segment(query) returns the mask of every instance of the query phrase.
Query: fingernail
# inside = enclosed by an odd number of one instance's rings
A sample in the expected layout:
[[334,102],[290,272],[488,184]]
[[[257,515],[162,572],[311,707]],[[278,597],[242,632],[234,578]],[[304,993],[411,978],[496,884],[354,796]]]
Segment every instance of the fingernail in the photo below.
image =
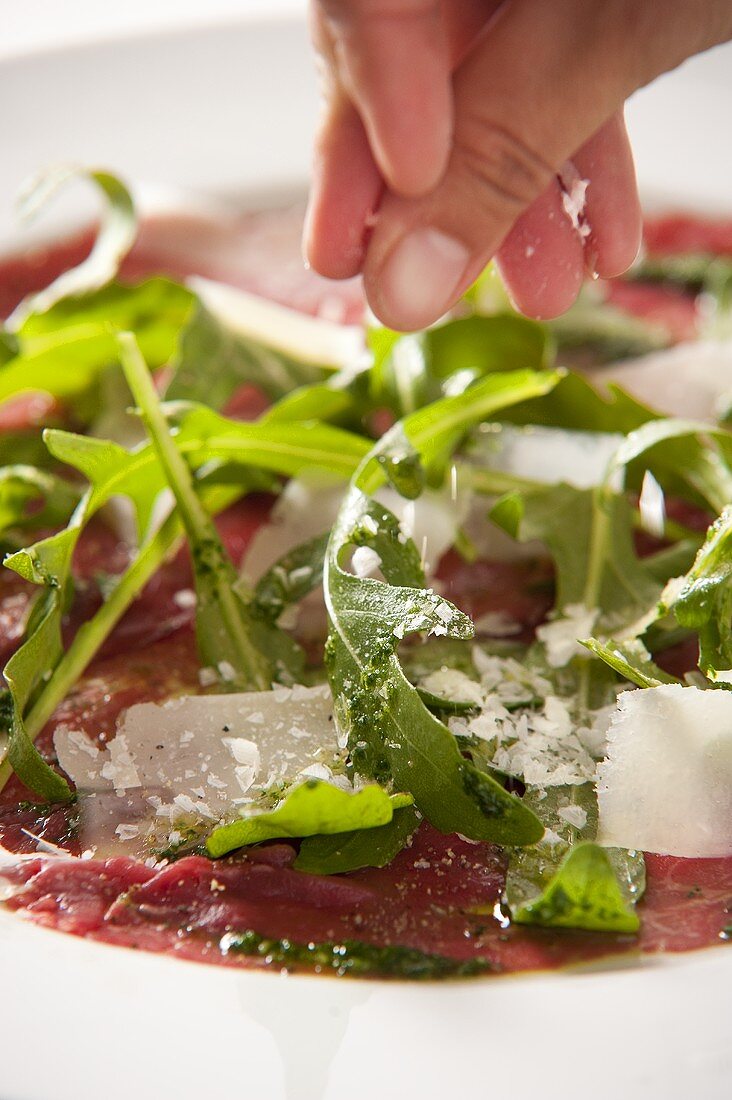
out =
[[470,257],[468,249],[459,241],[433,228],[423,227],[408,233],[393,250],[382,270],[379,296],[388,314],[402,328],[420,328],[433,322],[449,308],[466,270]]

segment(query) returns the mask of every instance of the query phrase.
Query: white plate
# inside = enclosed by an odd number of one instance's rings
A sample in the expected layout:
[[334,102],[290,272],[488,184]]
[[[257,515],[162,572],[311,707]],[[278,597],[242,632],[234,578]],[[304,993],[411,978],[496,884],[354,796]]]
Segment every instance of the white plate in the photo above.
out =
[[[347,1100],[501,1096],[607,1100],[611,1097],[720,1100],[729,1096],[732,1064],[729,1029],[732,947],[550,974],[431,986],[345,981],[230,971],[98,945],[34,927],[6,913],[0,913],[0,1097],[4,1100],[129,1100],[130,1096],[182,1100],[224,1096],[229,1100]],[[271,199],[305,180],[316,98],[304,27],[298,22],[277,20],[154,34],[1,62],[0,242],[12,241],[11,198],[17,183],[28,173],[58,159],[103,163],[157,188],[188,188],[225,198],[246,191]],[[692,63],[637,97],[629,109],[643,187],[680,204],[728,208],[732,160],[727,113],[732,82],[732,52],[727,48]],[[56,214],[74,217],[73,205]]]

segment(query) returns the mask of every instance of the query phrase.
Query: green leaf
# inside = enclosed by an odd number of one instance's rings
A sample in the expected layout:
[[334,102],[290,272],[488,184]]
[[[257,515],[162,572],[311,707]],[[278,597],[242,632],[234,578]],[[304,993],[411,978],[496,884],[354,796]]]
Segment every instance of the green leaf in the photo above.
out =
[[[20,465],[0,466],[0,535],[4,535],[8,528],[19,528],[26,531],[39,528],[58,526],[66,522],[78,503],[81,494],[78,487],[53,474],[32,466]],[[28,511],[32,503],[33,509]]]
[[[641,854],[617,849],[606,849],[592,842],[597,830],[597,803],[593,785],[551,787],[544,791],[530,788],[525,797],[550,832],[536,846],[512,853],[506,884],[506,900],[515,923],[622,933],[636,933],[640,925],[634,906],[642,895],[645,883],[643,858]],[[582,828],[569,824],[559,811],[574,807],[585,815],[586,821]]]
[[17,308],[9,322],[11,328],[16,330],[28,314],[45,312],[63,298],[77,297],[99,289],[114,278],[121,262],[134,242],[137,231],[136,217],[132,197],[125,186],[118,178],[103,170],[95,170],[73,165],[55,165],[30,181],[25,188],[20,201],[21,212],[26,218],[32,216],[45,205],[53,194],[71,180],[83,178],[94,184],[105,200],[105,208],[94,245],[89,255],[78,266],[63,273],[49,286],[25,299]]
[[195,312],[182,335],[175,363],[175,374],[166,394],[169,399],[202,402],[214,409],[221,409],[242,385],[251,383],[273,399],[282,397],[297,387],[322,381],[334,368],[292,356],[242,331],[234,331],[199,301]]
[[373,328],[367,333],[374,360],[369,379],[370,399],[375,407],[387,405],[398,417],[407,415],[442,396],[463,391],[477,380],[495,372],[512,371],[523,368],[540,369],[549,365],[553,352],[553,343],[545,326],[515,314],[506,313],[492,316],[474,316],[451,321],[417,334],[400,334],[384,328]]
[[265,572],[257,583],[254,593],[253,603],[270,621],[276,621],[287,607],[301,600],[322,583],[324,558],[329,536],[327,532],[296,547],[277,561]]
[[661,415],[638,401],[615,384],[607,384],[602,393],[580,374],[568,371],[546,397],[528,399],[503,414],[502,419],[515,424],[538,424],[571,430],[612,433],[619,432],[624,434],[637,428],[649,420],[657,418]]
[[404,804],[402,795],[394,800],[378,785],[372,784],[353,791],[344,790],[322,780],[310,779],[292,788],[274,809],[266,811],[249,811],[236,821],[220,826],[211,833],[206,842],[207,852],[215,858],[237,848],[275,838],[293,838],[365,830],[384,825],[391,821],[394,809]]
[[[404,538],[393,515],[369,498],[385,481],[385,457],[404,454],[410,445],[425,464],[445,455],[474,425],[516,401],[551,390],[559,374],[519,371],[489,376],[459,396],[444,398],[405,419],[384,437],[362,463],[347,494],[331,534],[324,568],[324,590],[330,625],[326,656],[339,726],[347,736],[355,769],[413,794],[418,809],[439,829],[502,843],[529,844],[541,834],[536,818],[498,783],[463,757],[447,727],[431,714],[403,672],[395,650],[406,633],[431,632],[460,639],[472,636],[471,621],[447,601],[426,590],[416,547]],[[349,548],[366,544],[378,553],[386,583],[352,575],[345,567]]]
[[[18,354],[0,366],[0,402],[29,391],[45,392],[62,401],[85,396],[97,386],[108,369],[119,361],[115,333],[128,330],[135,332],[146,360],[154,368],[165,365],[173,354],[180,331],[192,309],[193,296],[187,289],[167,279],[155,278],[132,287],[113,284],[85,296],[57,302],[46,314],[34,314],[26,318],[18,332]],[[96,412],[96,408],[85,409],[76,404],[74,411],[77,419],[85,420]]]
[[[472,635],[471,622],[448,602],[419,587],[423,582],[416,549],[410,541],[403,545],[395,518],[353,488],[332,532],[324,578],[331,630],[326,653],[339,726],[347,735],[355,769],[383,782],[392,779],[397,788],[411,791],[419,810],[444,832],[457,831],[475,838],[514,843],[529,843],[540,834],[533,817],[516,798],[462,757],[451,732],[429,711],[403,673],[396,654],[397,641],[408,632],[437,630],[458,638]],[[349,545],[368,544],[378,552],[388,584],[347,573],[340,562]]]
[[542,369],[551,365],[554,353],[554,344],[546,326],[517,314],[502,313],[489,316],[475,316],[451,321],[427,330],[424,334],[425,353],[429,372],[442,382],[466,370],[477,379],[497,371],[513,371],[519,369]]
[[191,549],[197,599],[196,612],[196,632],[199,654],[203,665],[226,670],[223,679],[231,690],[267,690],[281,674],[281,663],[291,668],[296,659],[293,644],[272,625],[253,615],[236,589],[238,575],[223,546],[213,523],[195,490],[191,473],[170,432],[147,368],[132,334],[122,334],[119,338],[123,370],[144,422],[167,482],[174,495]]
[[699,667],[711,681],[726,684],[732,683],[732,507],[727,507],[712,525],[691,569],[684,578],[675,595],[666,601],[661,611],[672,611],[680,625],[698,632],[700,646]]
[[658,556],[652,562],[638,558],[633,545],[633,511],[627,498],[614,487],[623,481],[627,467],[641,458],[649,466],[661,455],[668,468],[683,468],[685,477],[710,498],[732,495],[732,476],[723,456],[711,444],[728,447],[729,434],[692,421],[661,419],[649,421],[627,435],[608,464],[603,484],[592,489],[577,489],[564,483],[518,489],[503,496],[491,510],[491,519],[522,543],[537,540],[547,544],[555,563],[557,575],[557,607],[561,611],[574,604],[599,611],[597,624],[602,632],[617,632],[654,614],[662,586],[672,573],[663,576],[662,565],[671,571],[677,560],[675,555]]
[[671,343],[670,333],[662,326],[623,311],[604,299],[595,287],[586,284],[573,306],[559,317],[548,322],[547,326],[557,341],[560,356],[579,353],[593,364],[598,364],[636,357],[665,348]]
[[329,835],[323,834],[305,838],[302,842],[294,866],[304,872],[321,875],[344,873],[366,867],[383,867],[389,864],[405,846],[419,825],[419,815],[412,806],[394,810],[392,820],[380,826]]
[[516,923],[556,927],[578,928],[583,930],[634,934],[639,930],[640,922],[621,886],[625,883],[635,890],[634,880],[629,877],[619,878],[610,851],[590,842],[574,845],[565,855],[555,874],[539,896],[511,912]]
[[619,630],[644,615],[658,600],[662,586],[636,554],[633,545],[633,518],[631,506],[623,495],[603,494],[599,489],[580,489],[561,483],[508,494],[499,500],[490,513],[492,519],[512,536],[522,542],[538,540],[547,545],[556,566],[557,608],[561,610],[576,605],[600,609],[598,624],[605,631]]
[[46,446],[53,457],[77,470],[89,481],[92,487],[88,501],[88,517],[114,496],[127,496],[134,500],[138,536],[141,540],[147,531],[156,500],[167,483],[159,465],[151,463],[140,464],[139,451],[130,451],[113,442],[56,429],[49,429],[44,434]]
[[606,481],[611,482],[615,474],[621,474],[642,460],[641,471],[651,470],[664,487],[678,490],[675,495],[689,495],[677,489],[685,484],[697,494],[702,504],[717,512],[732,498],[732,472],[729,467],[732,456],[732,435],[724,428],[717,429],[703,422],[671,418],[653,420],[630,432],[620,445],[608,466]]
[[322,423],[351,423],[360,419],[360,415],[364,410],[359,408],[359,402],[352,389],[343,389],[323,383],[302,386],[290,392],[268,408],[261,417],[261,421],[270,424],[277,422],[310,421],[316,420]]
[[[26,785],[49,801],[69,797],[69,786],[39,755],[32,742],[69,686],[65,676],[50,684],[64,659],[61,637],[61,620],[73,592],[72,559],[80,535],[90,518],[113,495],[121,493],[131,497],[140,529],[145,528],[157,487],[149,480],[135,477],[135,456],[112,443],[57,432],[48,434],[57,456],[84,474],[91,482],[64,529],[6,558],[4,564],[29,582],[41,586],[42,590],[36,600],[23,643],[10,659],[3,672],[13,700],[13,725],[5,751],[0,751]],[[99,640],[91,648],[92,654],[104,638],[86,624],[79,631],[77,651],[88,652],[90,640]],[[121,588],[113,608],[121,601],[127,589]],[[59,683],[66,689],[59,696]]]
[[640,687],[655,687],[665,684],[681,682],[669,675],[656,665],[642,642],[637,639],[622,642],[612,641],[605,643],[593,638],[580,641],[588,649],[626,679]]
[[270,422],[265,418],[253,423],[229,420],[199,404],[183,408],[175,443],[193,467],[212,462],[250,465],[286,476],[295,476],[305,469],[321,467],[339,477],[350,478],[372,444],[361,436],[330,425],[316,422]]
[[[226,419],[202,406],[192,405],[177,409],[176,447],[193,469],[233,466],[266,470],[284,476],[295,476],[304,470],[322,468],[345,479],[352,475],[371,444],[362,437],[335,427],[314,422],[270,424],[263,420],[252,423]],[[99,461],[113,463],[117,455],[122,465],[116,480],[106,493],[124,492],[131,483],[141,490],[147,482],[152,499],[166,483],[154,447],[148,443],[130,452],[116,444],[50,428],[45,434],[47,445],[56,458],[75,465],[84,462],[94,465]]]

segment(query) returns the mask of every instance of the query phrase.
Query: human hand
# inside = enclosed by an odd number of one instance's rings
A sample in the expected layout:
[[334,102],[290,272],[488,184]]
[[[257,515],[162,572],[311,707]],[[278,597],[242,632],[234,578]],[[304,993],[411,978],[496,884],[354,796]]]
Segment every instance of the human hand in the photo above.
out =
[[326,107],[317,145],[305,244],[308,261],[323,275],[341,279],[363,272],[365,291],[373,311],[386,324],[399,329],[424,328],[451,307],[494,255],[517,308],[536,317],[554,317],[575,300],[586,270],[607,277],[619,274],[633,261],[640,243],[641,219],[631,152],[622,118],[623,102],[632,92],[695,53],[732,37],[731,0],[476,0],[311,0],[313,38],[321,61]]

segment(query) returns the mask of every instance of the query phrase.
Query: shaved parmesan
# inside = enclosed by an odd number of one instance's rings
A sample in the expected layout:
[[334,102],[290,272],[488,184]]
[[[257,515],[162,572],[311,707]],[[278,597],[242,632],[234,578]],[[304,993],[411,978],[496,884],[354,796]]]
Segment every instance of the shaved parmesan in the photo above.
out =
[[[172,824],[184,818],[220,821],[244,803],[260,799],[269,788],[296,780],[315,764],[330,775],[340,755],[329,687],[322,685],[314,687],[277,688],[269,692],[179,697],[161,704],[143,703],[130,707],[119,722],[117,733],[104,750],[99,749],[82,732],[60,725],[53,739],[60,764],[80,791],[124,795],[132,789],[144,793],[151,817],[163,818]],[[100,798],[86,803],[99,820]],[[117,834],[121,840],[134,839],[129,829]]]
[[602,753],[605,741],[596,727],[604,726],[605,716],[600,712],[594,713],[591,727],[580,726],[574,721],[569,701],[555,696],[548,680],[539,673],[513,659],[489,655],[476,647],[472,657],[480,675],[479,683],[456,669],[441,669],[422,678],[419,685],[433,694],[451,701],[469,702],[478,712],[468,717],[459,716],[449,719],[449,728],[456,737],[473,737],[482,741],[496,768],[532,786],[543,788],[560,785],[580,785],[594,779],[597,765],[597,748]]
[[586,210],[586,193],[591,181],[581,177],[576,167],[571,161],[566,161],[559,174],[559,178],[563,208],[569,219],[573,228],[582,239],[589,236],[591,229],[585,218]]
[[[348,326],[291,309],[237,288],[200,277],[193,277],[187,281],[209,311],[234,332],[250,338],[299,360],[340,369],[354,369],[364,361],[365,346],[362,326]],[[273,357],[273,370],[277,371],[277,363]]]
[[586,656],[586,651],[579,641],[590,637],[598,613],[596,609],[589,609],[580,604],[572,604],[565,607],[560,615],[537,628],[537,637],[545,646],[547,661],[552,668],[564,667],[574,657],[580,655]]
[[666,516],[665,507],[665,495],[662,488],[650,470],[646,470],[644,476],[638,504],[641,522],[643,529],[653,536],[660,539],[664,537]]
[[598,772],[598,796],[600,816],[600,839],[604,844],[687,857],[711,857],[732,855],[732,696],[729,692],[676,685],[663,686],[621,693],[607,736],[607,755]]
[[609,461],[624,438],[620,434],[565,430],[534,425],[523,427],[486,423],[479,431],[476,444],[481,463],[517,477],[544,484],[563,482],[579,489],[591,488],[603,481]]
[[665,414],[692,419],[714,420],[727,411],[732,401],[732,341],[710,341],[679,344],[672,348],[595,371],[591,374],[594,383],[617,383],[634,396]]

